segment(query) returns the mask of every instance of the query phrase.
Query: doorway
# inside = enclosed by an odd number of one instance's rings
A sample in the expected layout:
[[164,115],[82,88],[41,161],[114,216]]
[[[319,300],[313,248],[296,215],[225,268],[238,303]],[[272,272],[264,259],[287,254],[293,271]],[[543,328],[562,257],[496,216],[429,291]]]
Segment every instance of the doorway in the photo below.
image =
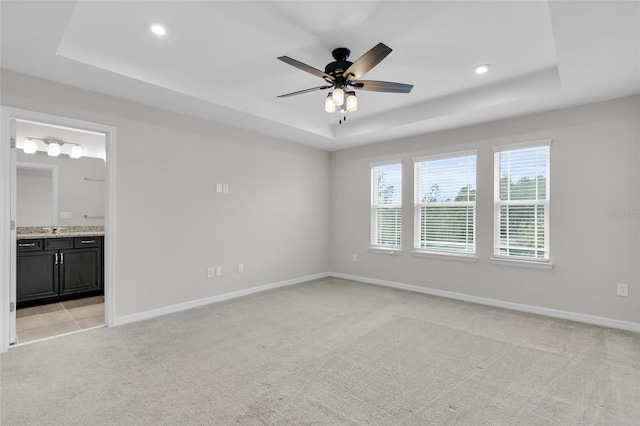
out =
[[[40,310],[56,312],[51,319],[69,317],[76,329],[92,328],[100,318],[102,324],[110,326],[114,325],[115,215],[115,127],[17,109],[2,107],[2,148],[0,152],[3,180],[9,183],[1,188],[4,209],[0,214],[4,223],[10,223],[9,231],[0,229],[0,236],[4,250],[0,264],[4,267],[0,295],[6,303],[0,303],[0,352],[8,350],[10,344],[22,342],[16,338],[17,296],[16,278],[18,269],[17,258],[18,252],[17,248],[18,229],[22,233],[28,228],[37,228],[45,214],[39,219],[23,214],[18,214],[18,165],[39,156],[49,166],[31,166],[28,183],[20,188],[27,188],[39,179],[45,178],[47,169],[52,169],[52,157],[43,152],[52,141],[62,146],[60,157],[66,161],[76,161],[84,156],[94,161],[80,181],[74,176],[74,187],[63,194],[61,185],[58,194],[59,205],[51,209],[49,225],[28,232],[66,232],[76,231],[76,227],[84,227],[98,233],[100,227],[104,236],[99,240],[104,258],[101,274],[104,296],[68,286],[60,303],[43,304],[46,300],[37,301]],[[25,137],[45,145],[36,150],[35,156],[24,156]],[[87,247],[82,254],[84,258],[73,253],[59,253],[68,255],[68,259],[83,259],[80,263],[85,264],[91,251]],[[87,140],[93,138],[102,138],[102,155]],[[72,235],[57,235],[57,243],[67,240],[72,243]],[[84,191],[79,200],[69,200],[70,195]],[[96,173],[96,157],[100,158],[102,173]],[[26,309],[22,311],[20,317],[24,318],[29,309],[38,311],[27,303]],[[64,327],[59,327],[63,334],[75,331]],[[33,324],[43,321],[42,317],[28,320]],[[39,221],[35,223],[21,222],[21,218],[28,217],[27,221]],[[82,154],[78,156],[76,145],[83,148]],[[97,185],[101,185],[101,191],[97,191]],[[43,189],[36,185],[38,192]],[[58,172],[65,167],[60,165]],[[35,330],[32,335],[39,336]],[[46,133],[38,134],[39,130]]]

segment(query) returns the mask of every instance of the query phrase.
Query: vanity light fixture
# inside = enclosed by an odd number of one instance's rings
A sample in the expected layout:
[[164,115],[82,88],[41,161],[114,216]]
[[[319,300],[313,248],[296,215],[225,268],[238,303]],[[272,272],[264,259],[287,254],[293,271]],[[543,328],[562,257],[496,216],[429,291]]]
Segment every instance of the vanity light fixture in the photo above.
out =
[[34,154],[37,150],[36,141],[30,138],[26,138],[23,145],[23,152],[27,154]]
[[[82,147],[78,144],[66,142],[52,138],[47,139],[31,137],[26,137],[23,146],[23,152],[27,154],[32,154],[38,152],[38,146],[37,142],[46,145],[46,151],[49,156],[59,156],[62,152],[62,145],[72,145],[69,155],[70,158],[78,159],[82,157]],[[43,151],[42,147],[40,150]]]
[[82,157],[82,149],[80,145],[75,145],[71,148],[70,157],[71,158],[77,159]]
[[48,155],[51,156],[58,156],[61,152],[61,146],[59,143],[55,142],[49,142],[48,145]]

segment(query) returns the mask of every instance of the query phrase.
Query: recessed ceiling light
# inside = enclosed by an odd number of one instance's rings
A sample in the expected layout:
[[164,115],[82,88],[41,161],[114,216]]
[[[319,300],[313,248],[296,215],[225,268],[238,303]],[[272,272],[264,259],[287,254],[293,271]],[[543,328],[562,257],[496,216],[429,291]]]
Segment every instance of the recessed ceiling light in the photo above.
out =
[[158,24],[152,24],[150,28],[153,33],[157,35],[162,36],[166,34],[166,30],[162,25]]
[[473,68],[474,73],[479,74],[483,74],[487,72],[488,72],[491,67],[491,65],[489,64],[481,64],[483,65],[479,65]]

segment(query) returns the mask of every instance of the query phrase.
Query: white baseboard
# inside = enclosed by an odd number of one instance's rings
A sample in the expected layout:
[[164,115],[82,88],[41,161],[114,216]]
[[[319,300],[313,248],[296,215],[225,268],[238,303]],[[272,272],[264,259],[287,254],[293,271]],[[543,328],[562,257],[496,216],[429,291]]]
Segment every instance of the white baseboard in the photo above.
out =
[[607,327],[625,330],[629,331],[640,332],[640,323],[637,323],[578,313],[510,302],[453,292],[400,283],[364,277],[332,272],[328,272],[328,276],[399,289],[464,301],[474,303],[541,315]]
[[301,283],[330,276],[365,283],[453,299],[512,310],[536,314],[629,331],[640,332],[640,323],[630,322],[584,314],[504,301],[425,287],[346,274],[331,272],[326,272],[250,288],[207,298],[177,304],[138,313],[115,318],[114,325],[117,326],[153,318],[248,295],[255,293],[277,288]]
[[138,313],[115,318],[114,325],[117,326],[153,318],[202,306],[248,295],[255,293],[291,285],[322,278],[329,276],[329,273],[321,273],[265,285],[250,288],[207,298],[190,301]]

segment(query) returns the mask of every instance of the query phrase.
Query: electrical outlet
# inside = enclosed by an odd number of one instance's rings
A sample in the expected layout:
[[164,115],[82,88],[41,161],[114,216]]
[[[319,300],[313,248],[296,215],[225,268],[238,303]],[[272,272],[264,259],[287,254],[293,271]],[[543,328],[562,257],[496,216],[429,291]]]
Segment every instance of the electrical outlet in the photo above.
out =
[[207,278],[210,278],[214,276],[214,268],[212,267],[208,267],[207,270]]
[[218,193],[222,193],[223,191],[223,184],[219,183],[217,184],[216,185],[216,192]]
[[617,296],[626,297],[628,297],[628,285],[626,284],[617,283]]
[[353,262],[357,262],[358,260],[357,254],[353,254],[352,256],[352,260]]
[[238,263],[237,268],[238,273],[243,273],[244,271],[244,267],[243,263]]

